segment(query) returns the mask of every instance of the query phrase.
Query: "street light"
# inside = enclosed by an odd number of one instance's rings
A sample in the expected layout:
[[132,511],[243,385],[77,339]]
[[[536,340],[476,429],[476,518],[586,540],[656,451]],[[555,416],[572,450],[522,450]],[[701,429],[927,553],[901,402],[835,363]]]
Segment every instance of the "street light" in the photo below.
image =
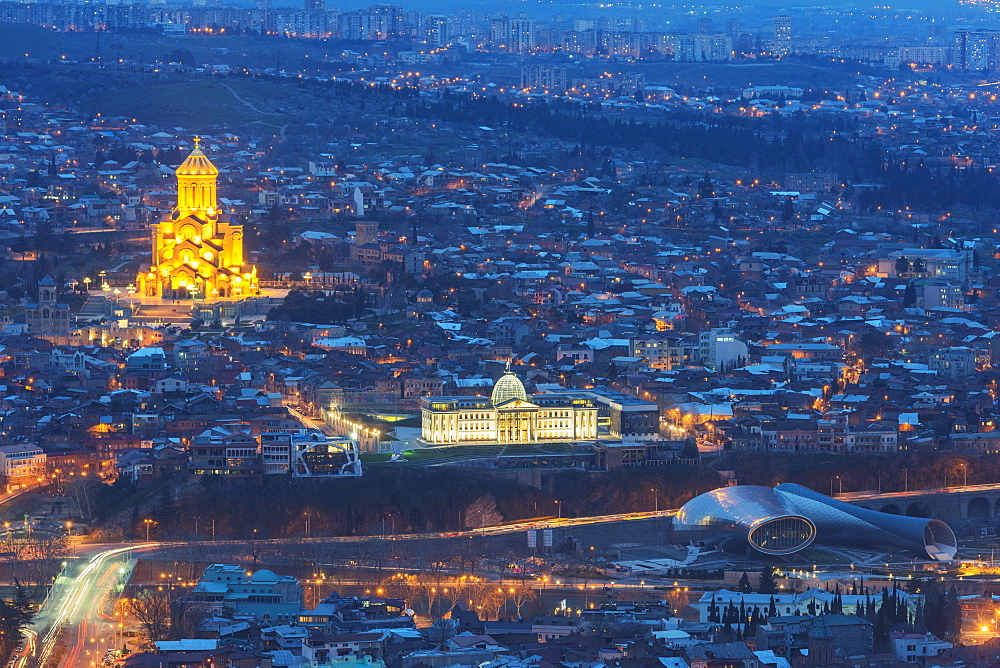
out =
[[143,520],[146,527],[146,541],[149,542],[150,538],[150,527],[152,523],[153,525],[153,520],[148,518]]
[[654,512],[658,513],[658,494],[656,489],[655,488],[651,488],[650,490],[653,494],[654,502]]

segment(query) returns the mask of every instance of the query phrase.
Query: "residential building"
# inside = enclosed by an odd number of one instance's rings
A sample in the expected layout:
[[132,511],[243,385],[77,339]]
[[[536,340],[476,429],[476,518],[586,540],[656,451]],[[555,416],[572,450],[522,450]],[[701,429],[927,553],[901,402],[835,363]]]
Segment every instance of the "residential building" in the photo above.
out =
[[296,620],[302,605],[303,595],[302,587],[296,579],[288,576],[279,576],[265,568],[252,573],[237,565],[213,564],[207,568],[187,598],[190,603],[210,614],[249,615],[263,622],[286,622]]

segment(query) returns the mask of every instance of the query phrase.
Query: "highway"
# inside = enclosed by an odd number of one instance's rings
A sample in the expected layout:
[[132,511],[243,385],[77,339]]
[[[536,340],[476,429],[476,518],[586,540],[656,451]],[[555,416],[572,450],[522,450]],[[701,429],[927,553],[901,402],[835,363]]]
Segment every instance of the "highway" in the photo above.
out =
[[65,569],[57,579],[40,611],[26,634],[32,641],[26,651],[33,645],[37,656],[37,665],[44,665],[60,651],[61,639],[69,642],[59,663],[60,668],[89,668],[100,664],[104,651],[109,648],[110,638],[118,626],[114,617],[106,614],[104,609],[116,584],[127,581],[135,564],[132,554],[157,549],[165,544],[150,543],[135,546],[107,545],[87,546],[71,570]]
[[[121,641],[111,641],[119,623],[105,609],[116,584],[127,581],[135,564],[133,555],[192,543],[152,543],[134,545],[116,544],[84,545],[78,559],[58,577],[38,615],[26,633],[29,640],[15,668],[23,668],[28,653],[36,653],[38,665],[45,665],[58,652],[62,640],[69,643],[59,663],[60,668],[93,668],[100,665],[104,652],[112,646],[120,647]],[[389,540],[405,540],[502,535],[529,530],[646,519],[673,515],[673,510],[592,517],[541,519],[464,531],[389,535],[380,538]],[[291,545],[355,542],[377,539],[371,536],[262,539],[258,544]],[[192,544],[206,545],[245,544],[247,541],[199,541]]]
[[[121,628],[108,605],[115,599],[111,595],[117,584],[127,582],[135,565],[134,555],[183,546],[205,546],[246,545],[248,540],[218,540],[214,541],[150,542],[135,544],[84,544],[75,563],[58,577],[36,619],[25,633],[27,646],[17,655],[13,668],[25,668],[29,653],[37,657],[37,665],[46,665],[53,657],[60,656],[57,668],[100,668],[103,655],[109,648],[121,648],[122,640],[114,636]],[[436,532],[379,536],[351,536],[269,539],[251,541],[259,545],[315,545],[376,540],[399,541],[512,534],[528,530],[588,525],[635,520],[645,520],[673,516],[677,510],[654,511],[578,518],[545,518],[464,531]],[[537,588],[587,588],[569,577],[560,585],[558,580],[533,582]],[[645,583],[618,583],[614,587],[646,587]],[[61,655],[63,643],[67,645]]]
[[847,501],[870,500],[902,498],[935,494],[953,494],[995,491],[1000,490],[1000,483],[991,483],[975,485],[958,485],[945,487],[913,489],[901,492],[891,492],[863,491],[839,493],[831,497],[838,500]]

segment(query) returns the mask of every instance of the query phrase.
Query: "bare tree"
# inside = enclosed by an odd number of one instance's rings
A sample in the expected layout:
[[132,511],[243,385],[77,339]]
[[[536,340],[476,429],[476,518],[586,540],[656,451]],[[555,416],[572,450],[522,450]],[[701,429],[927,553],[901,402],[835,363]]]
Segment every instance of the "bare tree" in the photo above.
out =
[[523,617],[522,612],[526,605],[534,601],[537,596],[537,591],[523,582],[516,586],[511,587],[510,598],[515,607],[516,613],[519,618]]
[[168,593],[146,588],[142,588],[132,597],[127,599],[127,611],[141,623],[150,644],[156,641],[165,639],[169,636],[171,617],[171,607]]
[[181,596],[170,601],[171,615],[170,624],[173,638],[194,637],[198,628],[208,615],[207,611],[204,606],[186,596]]

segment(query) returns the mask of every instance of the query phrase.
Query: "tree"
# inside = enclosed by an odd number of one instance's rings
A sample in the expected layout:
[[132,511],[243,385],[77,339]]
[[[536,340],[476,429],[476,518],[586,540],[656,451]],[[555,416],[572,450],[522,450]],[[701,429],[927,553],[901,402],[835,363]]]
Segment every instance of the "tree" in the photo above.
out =
[[708,609],[708,622],[717,624],[721,622],[720,607],[716,601],[714,596]]
[[944,591],[936,581],[929,581],[925,590],[924,623],[926,630],[939,638],[944,638],[948,630],[946,615],[947,599]]
[[164,56],[164,61],[170,63],[177,63],[179,64],[193,67],[197,65],[194,55],[189,51],[185,49],[175,49]]
[[885,334],[876,330],[871,330],[862,334],[857,344],[857,352],[865,361],[868,365],[873,357],[883,357],[889,354],[892,350],[892,346],[891,342]]
[[942,639],[958,644],[960,639],[962,624],[962,616],[961,605],[954,584],[947,593],[944,610],[945,633]]
[[31,600],[23,586],[15,578],[13,596],[9,599],[0,599],[0,656],[4,661],[8,660],[21,636],[22,631],[31,621],[33,616]]
[[171,607],[168,593],[148,588],[140,589],[133,597],[127,599],[127,611],[139,621],[150,643],[165,639],[169,636],[171,615]]
[[903,307],[906,308],[915,306],[917,301],[917,296],[916,287],[912,281],[907,283],[904,293],[902,303]]
[[749,579],[747,572],[743,572],[743,573],[738,583],[738,587],[739,591],[744,592],[751,592],[751,587]]
[[527,604],[535,600],[537,591],[533,588],[522,583],[518,586],[513,588],[510,599],[515,608],[516,614],[519,619],[522,617],[522,610]]
[[896,259],[895,264],[895,272],[899,275],[905,274],[909,271],[910,263],[905,257],[901,256]]
[[777,585],[774,576],[774,567],[769,566],[764,568],[760,576],[757,592],[759,593],[766,594],[773,594],[777,592]]
[[785,225],[790,224],[794,219],[794,207],[792,199],[788,198],[782,203],[781,212],[781,222]]

